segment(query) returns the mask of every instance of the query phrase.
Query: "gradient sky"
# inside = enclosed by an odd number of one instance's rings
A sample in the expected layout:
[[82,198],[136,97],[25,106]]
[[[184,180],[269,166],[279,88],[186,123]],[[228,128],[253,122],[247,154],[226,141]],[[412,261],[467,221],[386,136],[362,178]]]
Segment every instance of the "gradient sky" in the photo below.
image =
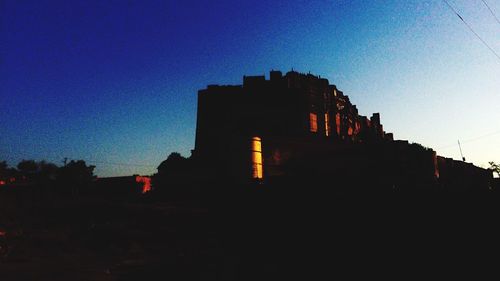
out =
[[[46,160],[61,165],[63,158],[82,159],[97,166],[95,171],[98,176],[110,176],[154,173],[158,165],[173,151],[189,156],[194,146],[197,91],[209,84],[241,84],[243,75],[267,75],[270,70],[310,72],[328,79],[346,94],[364,116],[379,111],[386,131],[394,133],[395,138],[409,140],[435,149],[440,155],[461,159],[457,141],[462,141],[462,149],[467,161],[486,168],[488,161],[500,162],[500,61],[441,0],[331,1],[308,0],[300,1],[191,1],[30,1],[2,0],[0,5],[0,157],[13,167],[22,159]],[[500,25],[481,0],[448,0],[471,26],[496,52],[500,54]],[[496,15],[500,18],[500,0],[485,0]]]

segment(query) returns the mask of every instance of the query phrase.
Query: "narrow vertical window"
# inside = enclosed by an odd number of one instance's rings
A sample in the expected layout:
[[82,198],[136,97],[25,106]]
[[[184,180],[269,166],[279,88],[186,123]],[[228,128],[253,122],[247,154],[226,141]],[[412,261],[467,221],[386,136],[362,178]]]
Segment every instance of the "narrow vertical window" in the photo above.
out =
[[324,114],[325,124],[325,135],[328,136],[330,135],[331,129],[329,119],[329,114],[327,113]]
[[255,179],[262,179],[263,177],[262,151],[261,138],[259,137],[253,137],[252,139],[251,148],[252,158],[251,156],[252,166],[252,177]]
[[340,130],[341,122],[340,113],[337,113],[335,117],[337,118],[335,118],[336,120],[336,127],[337,135],[341,136],[340,135]]
[[317,124],[317,115],[314,113],[310,113],[310,121],[309,119],[310,123],[310,131],[313,132],[317,132],[318,129]]
[[352,136],[353,135],[353,131],[352,127],[349,126],[348,129],[348,136]]
[[358,121],[355,122],[355,127],[354,134],[357,135],[360,133],[361,129],[361,123]]

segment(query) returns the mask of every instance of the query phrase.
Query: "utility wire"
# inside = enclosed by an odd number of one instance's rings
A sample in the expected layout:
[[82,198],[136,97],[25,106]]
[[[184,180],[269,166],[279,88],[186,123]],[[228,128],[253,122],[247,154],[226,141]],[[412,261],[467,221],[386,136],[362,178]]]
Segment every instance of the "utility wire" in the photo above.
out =
[[102,164],[107,165],[122,166],[141,167],[157,167],[156,165],[140,164],[124,163],[114,162],[102,161],[98,161],[90,159],[76,158],[67,158],[70,160],[82,160],[84,161],[88,164]]
[[497,54],[494,49],[493,49],[476,33],[473,29],[462,17],[449,3],[447,0],[443,0],[446,4],[460,19],[469,29],[490,51],[496,56],[500,63],[500,55]]
[[107,165],[124,166],[142,167],[158,167],[155,165],[139,164],[121,163],[112,162],[102,161],[98,161],[88,160],[87,162],[91,164],[103,164]]
[[[67,158],[62,158],[63,160],[64,166],[66,165],[68,161],[75,160],[75,161],[79,160],[83,160],[87,164],[93,164],[101,166],[119,166],[140,167],[155,168],[159,165],[138,164],[126,163],[111,162],[105,161],[98,161],[80,158],[75,158],[65,157]],[[58,163],[62,160],[57,160],[54,158],[45,158],[47,159],[43,159],[43,161],[47,161],[53,163]],[[67,159],[66,163],[64,163],[64,159]],[[0,159],[0,161],[3,160],[5,159]],[[30,159],[29,157],[25,159]]]
[[[482,135],[474,138],[468,139],[464,141],[460,142],[463,144],[463,143],[467,143],[475,141],[498,134],[500,134],[500,130],[493,132],[488,134]],[[448,145],[436,148],[437,149],[442,149],[446,148],[453,147],[457,146],[457,144],[451,144],[449,145]]]
[[500,24],[500,20],[498,18],[486,2],[485,0],[481,0],[488,9],[497,22],[499,24]]
[[[79,158],[77,158],[66,157],[62,159],[66,161],[71,161],[76,160],[74,161],[82,160],[86,162],[86,164],[102,164],[110,166],[122,166],[141,167],[158,167],[155,165],[142,164],[122,163],[116,162],[100,161],[89,159]],[[49,161],[55,160],[53,159],[46,159]],[[54,163],[56,162],[58,161],[54,161]]]
[[[50,158],[46,158],[41,160],[52,162],[52,163],[56,163],[63,162],[63,164],[65,164],[70,161],[73,160],[82,160],[86,162],[88,164],[100,164],[118,166],[144,167],[151,167],[155,168],[159,165],[145,164],[137,164],[129,163],[117,162],[101,161],[90,159],[86,159],[78,157],[64,157],[56,159],[57,158],[51,157]],[[0,152],[5,153],[7,155],[11,153],[11,151],[0,147]],[[0,161],[5,160],[1,158],[4,155],[0,155]],[[30,157],[24,158],[25,157],[21,158],[27,160],[32,158],[28,158]]]

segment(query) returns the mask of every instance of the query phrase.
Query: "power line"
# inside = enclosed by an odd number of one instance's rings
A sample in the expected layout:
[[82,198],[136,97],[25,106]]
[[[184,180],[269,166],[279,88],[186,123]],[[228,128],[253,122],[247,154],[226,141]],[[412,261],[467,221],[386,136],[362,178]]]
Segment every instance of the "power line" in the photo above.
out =
[[[155,168],[159,165],[145,164],[138,164],[119,162],[102,161],[91,159],[87,159],[79,157],[63,157],[59,158],[49,157],[50,158],[45,158],[41,160],[50,161],[56,163],[62,162],[64,166],[67,165],[68,162],[72,160],[82,160],[86,162],[88,164],[100,164],[118,166],[142,167],[151,167]],[[12,151],[0,147],[0,152],[5,152],[6,156],[7,155],[11,154]],[[33,158],[27,157],[22,157],[22,159],[31,159]],[[3,159],[0,158],[0,160],[5,160]]]
[[82,160],[86,162],[88,164],[102,164],[107,165],[122,166],[141,167],[157,167],[157,165],[140,164],[124,163],[115,162],[101,161],[94,160],[90,159],[76,158],[71,158],[65,157],[64,159],[65,165],[68,160]]
[[459,18],[469,29],[490,51],[496,56],[500,63],[500,56],[496,53],[494,49],[493,49],[476,33],[473,29],[462,17],[448,2],[447,0],[443,0],[446,4]]
[[499,24],[500,24],[500,20],[498,18],[486,2],[485,0],[481,0],[488,9],[497,22]]
[[[471,138],[461,142],[463,145],[463,143],[467,143],[475,141],[498,134],[500,134],[500,130],[497,131],[483,135],[477,137]],[[449,145],[448,145],[436,148],[437,149],[442,149],[446,148],[453,147],[457,146],[457,144],[451,144]]]
[[[63,162],[63,166],[66,166],[69,161],[76,160],[76,161],[81,160],[85,161],[86,164],[95,164],[100,166],[104,165],[105,166],[121,166],[138,167],[155,168],[159,165],[143,164],[122,163],[117,162],[99,161],[94,160],[90,159],[78,158],[64,157],[62,161]],[[46,158],[43,160],[55,163],[56,163],[62,160],[56,160],[53,158]]]
[[141,167],[157,167],[156,165],[140,164],[122,163],[112,162],[102,161],[98,161],[88,160],[89,163],[94,164],[102,164],[109,165],[124,166]]

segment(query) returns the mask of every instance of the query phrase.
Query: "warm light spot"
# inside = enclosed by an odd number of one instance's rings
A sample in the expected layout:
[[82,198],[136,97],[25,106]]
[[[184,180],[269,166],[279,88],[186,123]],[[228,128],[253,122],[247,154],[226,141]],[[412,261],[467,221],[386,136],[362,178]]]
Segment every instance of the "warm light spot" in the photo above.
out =
[[434,152],[432,156],[433,158],[434,171],[434,175],[438,180],[440,176],[438,162],[436,153]]
[[336,117],[336,127],[337,135],[340,135],[340,128],[341,122],[340,113],[337,113],[335,117]]
[[142,192],[143,194],[148,192],[151,191],[151,179],[150,177],[142,176],[136,176],[136,182],[138,183],[142,183]]
[[331,128],[330,127],[329,118],[329,114],[327,113],[324,114],[325,120],[325,135],[328,136],[330,135]]
[[357,135],[359,134],[361,130],[361,126],[360,122],[356,121],[355,123],[355,127],[354,134]]
[[352,127],[349,127],[348,130],[348,135],[351,136],[352,136],[353,132],[353,131]]
[[251,158],[252,164],[252,177],[255,179],[262,179],[263,177],[262,153],[261,137],[253,137],[252,140],[251,146],[252,160]]
[[313,132],[317,132],[318,129],[317,124],[317,115],[314,113],[310,113],[309,120],[310,118],[310,131]]
[[0,180],[0,185],[5,185],[6,183],[6,182],[2,180],[1,182]]
[[339,111],[344,109],[344,107],[345,107],[343,103],[339,102],[336,103],[337,108]]

